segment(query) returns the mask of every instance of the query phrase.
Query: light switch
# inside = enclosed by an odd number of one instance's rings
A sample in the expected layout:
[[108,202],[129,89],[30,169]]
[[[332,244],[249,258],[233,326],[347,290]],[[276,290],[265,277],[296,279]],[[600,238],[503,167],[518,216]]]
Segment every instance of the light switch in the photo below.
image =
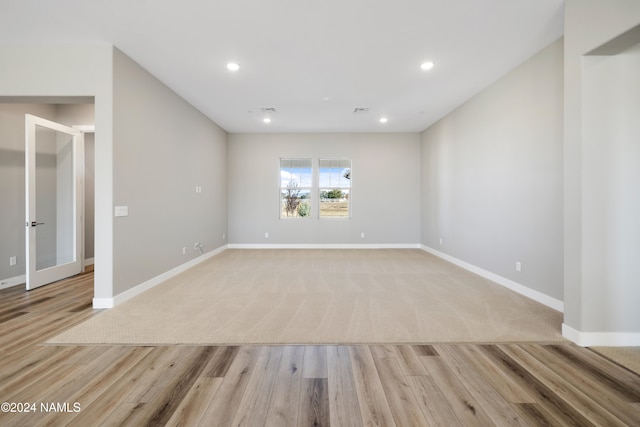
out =
[[117,217],[121,217],[128,216],[128,206],[115,206],[115,216]]

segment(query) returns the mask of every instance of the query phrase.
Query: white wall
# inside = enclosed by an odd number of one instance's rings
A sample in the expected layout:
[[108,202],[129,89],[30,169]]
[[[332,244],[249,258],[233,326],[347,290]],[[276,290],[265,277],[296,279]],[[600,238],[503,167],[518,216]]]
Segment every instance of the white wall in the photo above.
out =
[[583,345],[640,345],[640,315],[637,307],[640,296],[638,285],[640,250],[640,231],[637,220],[640,216],[640,131],[638,118],[640,114],[640,60],[639,37],[621,52],[608,55],[588,55],[593,51],[640,24],[640,3],[633,0],[611,0],[606,2],[593,0],[568,0],[565,4],[565,163],[565,317],[563,330],[566,336]]
[[[226,133],[140,66],[116,49],[114,53],[113,132],[114,206],[129,206],[129,216],[114,218],[114,295],[120,294],[200,255],[194,248],[194,243],[203,243],[207,252],[227,243],[221,237],[227,230]],[[195,186],[202,187],[202,193],[196,193]],[[96,129],[96,136],[100,136],[101,129]],[[181,253],[184,246],[187,254]]]
[[[229,243],[246,245],[309,244],[342,245],[367,244],[373,245],[418,244],[420,225],[420,169],[419,158],[420,150],[419,133],[390,134],[311,134],[229,134],[228,176],[229,192]],[[351,219],[321,219],[315,218],[279,219],[279,158],[312,158],[315,166],[320,158],[346,157],[352,159]],[[269,238],[265,240],[264,233],[269,233]]]
[[640,79],[640,44],[618,55],[586,57],[583,68],[583,227],[583,287],[593,290],[594,297],[585,300],[585,311],[598,314],[584,318],[583,329],[592,331],[623,330],[635,326],[640,330],[640,311],[637,306],[640,301],[640,286],[636,286],[640,279]]
[[[562,102],[563,84],[562,78],[563,42],[559,39],[422,133],[422,244],[449,256],[527,287],[557,300],[563,300],[562,243]],[[516,272],[516,261],[521,263],[522,271]]]

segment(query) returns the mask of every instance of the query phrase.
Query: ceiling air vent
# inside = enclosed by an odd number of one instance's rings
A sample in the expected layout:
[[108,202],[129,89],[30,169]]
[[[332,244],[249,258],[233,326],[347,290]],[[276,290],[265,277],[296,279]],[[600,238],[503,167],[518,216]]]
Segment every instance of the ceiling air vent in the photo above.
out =
[[273,107],[260,107],[260,110],[264,113],[276,113],[276,109]]
[[357,114],[361,114],[366,113],[369,111],[369,108],[363,107],[356,107],[355,109],[354,107],[353,113]]

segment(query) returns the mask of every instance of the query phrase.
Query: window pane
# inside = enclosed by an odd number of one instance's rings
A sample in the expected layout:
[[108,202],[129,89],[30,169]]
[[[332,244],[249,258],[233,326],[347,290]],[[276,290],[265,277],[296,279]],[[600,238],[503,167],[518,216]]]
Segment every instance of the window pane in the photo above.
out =
[[312,168],[311,159],[280,159],[280,171],[281,187],[285,187],[293,183],[294,184],[300,187],[310,187],[312,183]]
[[302,217],[310,217],[311,211],[312,162],[312,159],[280,159],[280,214],[281,218]]
[[350,190],[346,189],[320,189],[320,218],[350,218]]
[[351,188],[351,163],[349,159],[320,159],[319,164],[319,187],[340,188]]
[[311,204],[310,189],[300,189],[296,187],[289,187],[282,189],[281,200],[281,217],[309,217],[311,214]]
[[351,161],[348,159],[319,159],[319,193],[320,197],[319,214],[320,218],[350,218],[350,199],[351,177]]

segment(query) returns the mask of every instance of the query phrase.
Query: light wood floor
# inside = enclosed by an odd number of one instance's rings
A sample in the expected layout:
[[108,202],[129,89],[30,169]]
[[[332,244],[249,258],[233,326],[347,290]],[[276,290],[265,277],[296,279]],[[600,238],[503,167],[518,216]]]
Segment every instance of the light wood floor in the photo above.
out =
[[147,425],[344,426],[424,426],[557,425],[597,426],[640,425],[640,377],[587,349],[568,344],[455,344],[330,346],[42,346],[42,341],[95,314],[91,308],[93,274],[89,273],[30,292],[15,288],[0,291],[0,402],[15,403],[8,409],[35,411],[27,413],[1,412],[1,426],[75,425],[80,426],[112,425],[141,426]]

